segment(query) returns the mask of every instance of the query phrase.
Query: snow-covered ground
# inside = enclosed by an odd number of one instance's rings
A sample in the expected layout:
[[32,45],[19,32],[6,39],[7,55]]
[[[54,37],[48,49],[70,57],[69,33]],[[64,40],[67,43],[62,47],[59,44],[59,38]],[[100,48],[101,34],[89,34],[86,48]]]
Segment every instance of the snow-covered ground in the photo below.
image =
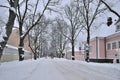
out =
[[1,62],[0,69],[0,80],[120,80],[120,64],[107,64],[93,63],[89,63],[78,61],[74,61],[63,59],[56,59],[58,58],[53,59],[49,59],[41,58],[41,59],[34,61],[36,60],[26,60],[21,62],[17,61],[2,63]]

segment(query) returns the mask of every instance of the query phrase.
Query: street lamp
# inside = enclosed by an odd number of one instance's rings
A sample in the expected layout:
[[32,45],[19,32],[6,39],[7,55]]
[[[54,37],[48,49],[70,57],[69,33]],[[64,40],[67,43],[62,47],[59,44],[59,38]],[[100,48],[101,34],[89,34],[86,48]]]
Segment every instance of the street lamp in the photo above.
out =
[[120,53],[119,48],[117,48],[115,49],[116,55],[115,53],[115,58],[114,62],[117,63],[115,62],[119,63],[120,59]]

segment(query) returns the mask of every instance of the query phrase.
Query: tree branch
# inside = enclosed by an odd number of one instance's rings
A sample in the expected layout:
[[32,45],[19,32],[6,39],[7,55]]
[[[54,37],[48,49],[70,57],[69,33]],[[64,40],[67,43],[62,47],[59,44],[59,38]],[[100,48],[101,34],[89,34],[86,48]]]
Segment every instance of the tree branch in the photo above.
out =
[[99,0],[99,2],[94,13],[91,21],[89,25],[90,26],[91,26],[96,17],[96,15],[99,13],[97,13],[101,3]]
[[102,3],[113,13],[117,16],[118,16],[119,20],[120,19],[120,15],[109,6],[105,1],[101,0]]
[[34,24],[32,25],[31,26],[28,30],[23,37],[24,39],[26,36],[33,27],[38,24],[38,23],[42,17],[44,13],[47,8],[47,7],[49,4],[51,0],[48,0],[48,1],[43,11],[42,12],[42,13]]
[[10,7],[2,5],[0,5],[0,7],[8,8],[9,10]]

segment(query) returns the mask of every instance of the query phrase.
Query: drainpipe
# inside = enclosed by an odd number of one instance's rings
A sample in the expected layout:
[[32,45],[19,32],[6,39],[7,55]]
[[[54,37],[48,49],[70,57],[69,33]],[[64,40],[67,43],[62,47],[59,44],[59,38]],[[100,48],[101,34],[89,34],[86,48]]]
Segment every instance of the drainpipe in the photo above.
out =
[[105,53],[105,60],[107,58],[107,54],[106,47],[106,37],[104,37],[104,41],[105,51],[104,49]]
[[96,37],[96,59],[98,59],[98,37]]

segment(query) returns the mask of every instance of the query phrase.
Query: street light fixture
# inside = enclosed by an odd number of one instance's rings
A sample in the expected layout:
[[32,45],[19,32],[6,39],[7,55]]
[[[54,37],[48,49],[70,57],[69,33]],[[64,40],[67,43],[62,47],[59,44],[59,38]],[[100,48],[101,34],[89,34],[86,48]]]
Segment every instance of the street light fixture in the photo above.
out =
[[115,49],[116,55],[115,53],[115,58],[114,62],[117,63],[115,62],[119,63],[120,59],[120,53],[119,48],[117,48]]

